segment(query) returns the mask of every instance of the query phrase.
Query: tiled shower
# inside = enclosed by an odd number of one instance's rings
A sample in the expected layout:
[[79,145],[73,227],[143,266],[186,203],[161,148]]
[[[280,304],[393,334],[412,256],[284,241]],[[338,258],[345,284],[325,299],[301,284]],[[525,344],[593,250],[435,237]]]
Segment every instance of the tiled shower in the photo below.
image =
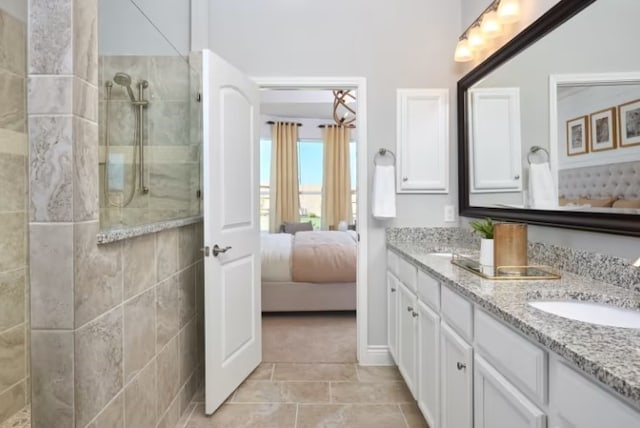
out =
[[26,16],[22,15],[20,10],[6,10],[0,2],[0,218],[0,426],[25,418],[24,411],[30,398],[29,357],[29,295],[27,241],[27,163],[28,147],[26,113]]

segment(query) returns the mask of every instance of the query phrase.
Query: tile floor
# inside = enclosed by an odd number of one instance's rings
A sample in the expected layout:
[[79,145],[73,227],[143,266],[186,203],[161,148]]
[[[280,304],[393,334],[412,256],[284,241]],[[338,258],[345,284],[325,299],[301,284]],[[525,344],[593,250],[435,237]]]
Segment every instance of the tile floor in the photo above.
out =
[[[355,315],[323,314],[299,315],[265,316],[263,322],[264,361],[212,417],[204,416],[204,394],[202,390],[196,395],[179,427],[184,428],[339,428],[343,427],[356,428],[421,428],[427,426],[411,395],[395,367],[363,367],[355,364]],[[282,352],[283,343],[290,352]]]
[[0,428],[30,428],[31,424],[31,417],[30,406],[27,406],[26,408],[17,413],[7,420],[0,424]]

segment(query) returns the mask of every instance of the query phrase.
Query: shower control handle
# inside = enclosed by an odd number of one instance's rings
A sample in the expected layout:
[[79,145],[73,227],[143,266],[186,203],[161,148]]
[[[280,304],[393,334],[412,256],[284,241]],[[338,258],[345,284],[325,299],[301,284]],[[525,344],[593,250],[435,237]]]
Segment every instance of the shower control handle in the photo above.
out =
[[213,256],[216,257],[220,254],[223,253],[225,253],[232,248],[231,246],[223,247],[225,248],[220,247],[216,244],[215,244],[212,250]]

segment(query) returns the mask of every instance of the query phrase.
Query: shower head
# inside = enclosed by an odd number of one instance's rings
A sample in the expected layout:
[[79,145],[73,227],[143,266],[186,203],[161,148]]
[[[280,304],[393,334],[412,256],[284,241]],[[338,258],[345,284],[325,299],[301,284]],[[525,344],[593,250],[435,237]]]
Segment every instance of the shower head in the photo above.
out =
[[136,102],[135,97],[131,88],[131,76],[123,72],[117,72],[113,79],[115,83],[121,86],[125,87],[132,102]]

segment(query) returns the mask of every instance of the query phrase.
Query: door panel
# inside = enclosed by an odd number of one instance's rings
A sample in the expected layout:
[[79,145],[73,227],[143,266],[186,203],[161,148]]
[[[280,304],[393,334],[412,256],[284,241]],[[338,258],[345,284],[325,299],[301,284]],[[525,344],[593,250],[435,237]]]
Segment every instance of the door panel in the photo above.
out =
[[472,389],[473,353],[472,347],[448,326],[446,322],[441,322],[441,342],[440,346],[441,354],[441,368],[440,372],[441,388],[441,428],[472,428],[472,417],[473,393]]
[[252,258],[245,258],[223,266],[223,279],[222,279],[224,310],[223,320],[225,324],[222,329],[225,333],[223,340],[223,353],[224,357],[223,364],[245,345],[250,343],[255,334],[254,328],[256,315],[252,313],[253,301],[253,294],[251,284],[251,279],[253,275],[254,267]]
[[439,399],[440,389],[439,384],[440,362],[440,316],[419,300],[418,303],[418,405],[430,426],[435,427],[439,426]]

